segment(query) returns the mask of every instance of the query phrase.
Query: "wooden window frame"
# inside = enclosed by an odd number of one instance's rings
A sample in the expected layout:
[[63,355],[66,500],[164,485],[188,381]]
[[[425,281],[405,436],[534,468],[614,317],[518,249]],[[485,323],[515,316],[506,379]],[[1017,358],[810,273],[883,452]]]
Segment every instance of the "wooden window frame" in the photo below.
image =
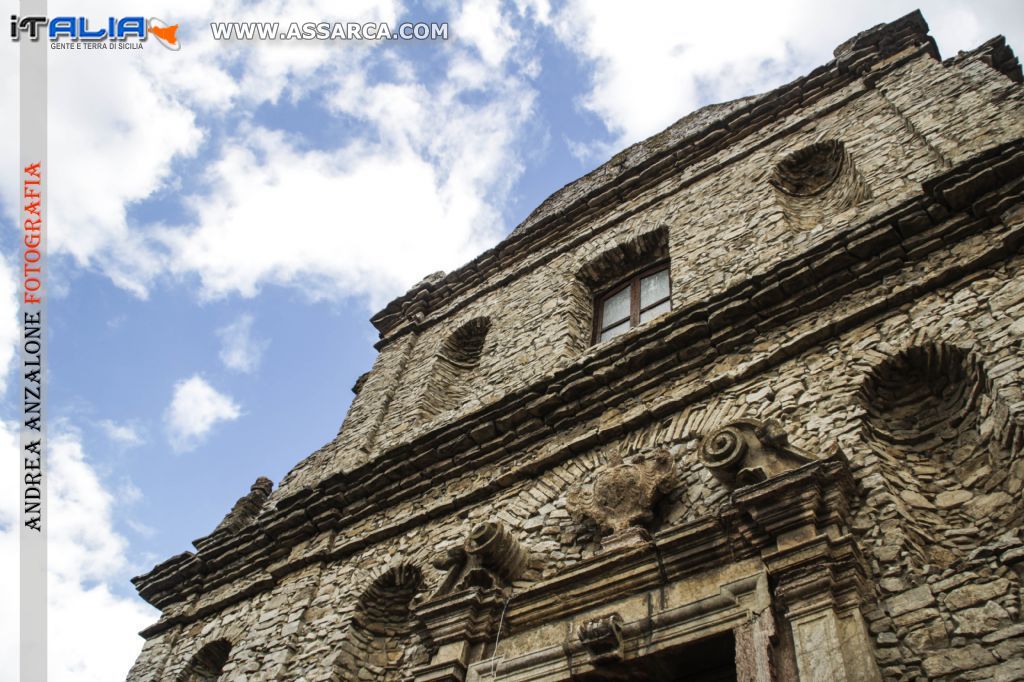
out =
[[[594,322],[592,333],[592,344],[601,343],[601,335],[605,330],[603,322],[604,304],[610,298],[620,293],[626,288],[630,288],[629,325],[627,331],[640,325],[640,317],[642,313],[667,301],[671,302],[672,290],[672,280],[669,260],[664,260],[644,268],[600,291],[593,298]],[[669,283],[668,294],[664,297],[640,309],[640,280],[662,271],[667,271]]]

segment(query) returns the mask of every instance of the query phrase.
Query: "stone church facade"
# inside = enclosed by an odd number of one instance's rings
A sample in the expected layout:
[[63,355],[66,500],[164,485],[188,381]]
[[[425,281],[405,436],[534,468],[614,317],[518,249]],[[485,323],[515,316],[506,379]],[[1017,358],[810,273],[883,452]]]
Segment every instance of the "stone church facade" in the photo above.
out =
[[453,273],[429,276],[372,318],[380,334],[377,362],[355,387],[356,396],[336,438],[296,466],[276,487],[260,478],[211,534],[134,581],[140,595],[162,612],[128,678],[132,681],[407,680],[418,682],[660,680],[823,681],[1024,679],[1024,503],[1024,94],[1019,63],[1001,37],[942,61],[919,12],[863,32],[836,48],[834,60],[772,92],[701,109],[553,194],[499,245]]

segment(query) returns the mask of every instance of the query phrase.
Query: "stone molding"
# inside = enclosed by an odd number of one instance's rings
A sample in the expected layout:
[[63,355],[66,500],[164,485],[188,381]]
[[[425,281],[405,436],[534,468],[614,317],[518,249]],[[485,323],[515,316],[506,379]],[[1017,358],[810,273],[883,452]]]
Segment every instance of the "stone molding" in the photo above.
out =
[[[410,329],[418,322],[409,319],[413,310],[417,315],[439,309],[443,304],[480,288],[496,270],[507,268],[510,260],[520,260],[572,232],[579,223],[592,220],[609,207],[634,196],[701,160],[735,144],[768,124],[812,103],[868,74],[875,67],[894,68],[889,58],[903,52],[926,53],[938,60],[938,50],[921,13],[917,10],[896,20],[865,31],[836,48],[833,61],[786,85],[753,98],[722,118],[700,127],[676,142],[665,132],[625,150],[605,165],[570,186],[577,198],[560,209],[531,221],[558,200],[559,192],[551,196],[505,240],[464,266],[440,278],[426,279],[391,302],[370,320],[388,341]],[[593,182],[608,169],[618,168],[623,160],[640,156],[640,160],[616,172],[606,182]]]
[[[851,653],[834,667],[835,678],[863,682],[878,679],[877,670],[857,661],[874,660],[869,639],[850,640],[855,624],[864,624],[859,611],[865,592],[865,565],[844,525],[854,486],[845,457],[837,452],[734,493],[729,508],[718,516],[656,533],[649,545],[603,553],[514,596],[505,617],[513,634],[530,632],[552,622],[569,620],[577,624],[565,642],[469,665],[466,680],[502,679],[517,682],[566,679],[617,661],[628,661],[730,630],[735,633],[744,681],[774,681],[777,656],[794,655],[802,679],[819,679],[807,670],[820,670],[817,631],[797,642],[793,652],[774,651],[774,609],[789,623],[806,623],[827,617]],[[675,586],[702,583],[694,578],[722,567],[746,567],[748,577],[724,582],[715,594],[694,594],[695,600],[667,607],[638,619],[608,613],[606,603],[627,604],[647,594],[674,594]]]
[[[1024,143],[1016,141],[988,151],[923,184],[926,192],[784,261],[768,273],[754,277],[702,303],[667,313],[665,324],[629,334],[590,353],[540,384],[512,393],[497,404],[399,447],[356,471],[334,476],[279,502],[278,507],[239,532],[218,537],[195,554],[187,552],[171,558],[133,581],[144,599],[164,610],[178,602],[177,617],[195,619],[199,610],[186,617],[182,612],[192,596],[246,576],[249,586],[239,599],[275,582],[274,572],[294,570],[325,555],[287,560],[292,544],[320,532],[340,528],[397,500],[415,496],[431,486],[434,474],[449,477],[467,468],[487,465],[556,432],[565,420],[589,419],[607,401],[642,388],[641,366],[661,381],[681,375],[697,363],[707,364],[709,352],[723,353],[749,342],[756,334],[783,324],[797,312],[808,312],[875,282],[934,251],[998,225],[1000,215],[1021,200],[1021,176],[1024,171]],[[913,298],[1015,252],[1024,238],[1020,224],[992,235],[992,247],[972,261],[933,274],[926,284],[916,284],[892,296],[886,305]],[[631,428],[677,406],[670,404],[623,421],[622,429]],[[601,443],[597,435],[569,445],[562,457]],[[875,312],[870,308],[848,315],[851,326]],[[520,475],[513,472],[493,482],[499,486],[511,484]],[[824,329],[822,339],[840,332],[835,322]],[[327,554],[341,556],[353,550],[342,545]],[[700,391],[711,392],[726,385],[718,380]],[[414,475],[420,482],[407,486],[405,477]],[[371,535],[358,541],[364,545],[379,539]],[[401,529],[381,530],[381,538]],[[625,352],[632,362],[621,362]],[[162,620],[155,632],[167,626]]]
[[[253,525],[195,554],[185,551],[132,581],[144,599],[163,610],[177,602],[187,606],[189,594],[208,591],[248,574],[251,587],[232,599],[243,598],[276,582],[273,573],[297,569],[313,561],[346,555],[356,548],[341,547],[286,561],[291,545],[316,533],[341,527],[396,501],[395,493],[409,498],[432,486],[431,470],[450,479],[466,469],[488,465],[518,448],[525,450],[560,427],[562,411],[569,411],[575,419],[597,416],[580,405],[579,396],[592,390],[593,376],[620,392],[639,390],[634,384],[600,368],[600,363],[620,360],[623,349],[618,346],[548,379],[553,392],[543,393],[530,386],[532,401],[522,405],[517,395],[416,442],[395,448],[393,453],[349,476],[338,475],[279,503],[278,508],[261,516]],[[999,214],[1022,200],[1018,185],[991,192],[1024,159],[1024,143],[1018,142],[984,154],[944,174],[929,185],[935,197],[917,197],[838,237],[862,234],[848,244],[836,243],[836,256],[828,257],[828,244],[817,250],[817,256],[799,255],[781,264],[770,276],[727,292],[719,299],[755,291],[755,300],[791,310],[787,315],[765,311],[769,319],[752,323],[756,331],[764,331],[782,324],[798,310],[808,311],[864,287],[902,267],[873,259],[875,270],[839,268],[889,243],[909,240],[905,257],[921,258],[953,241],[983,232],[994,223],[997,227],[986,250],[968,262],[930,273],[927,279],[894,290],[883,300],[844,315],[845,323],[833,322],[822,326],[820,334],[798,338],[773,354],[772,364],[781,361],[872,316],[885,307],[900,304],[1005,258],[1024,242],[1024,224],[1015,221],[1009,229],[998,224]],[[710,324],[720,329],[725,319],[700,321],[708,308],[736,309],[739,337],[709,333],[722,351],[744,344],[743,312],[718,300],[694,310],[682,309],[668,314],[676,318],[627,339],[634,358],[644,358],[659,380],[709,362],[707,347]],[[627,415],[618,429],[602,433],[607,440],[667,414],[770,366],[755,363],[742,374],[721,378],[696,389],[688,398],[671,400],[636,415]],[[520,477],[602,443],[595,434],[569,443],[545,463],[535,462],[518,474],[514,470],[494,482],[498,486],[510,485]],[[200,612],[185,616],[177,609],[145,632],[158,632],[182,618],[193,620]],[[953,220],[940,204],[941,196],[970,211]],[[417,515],[398,527],[378,531],[381,539],[424,520]],[[818,289],[809,289],[800,268],[810,268],[807,279],[818,273],[824,281]],[[795,303],[801,292],[815,296],[802,309]],[[491,454],[466,433],[495,444]],[[407,474],[424,478],[409,486],[401,481]],[[600,391],[592,396],[597,406],[610,398]],[[1000,164],[1002,174],[985,173],[989,166]],[[374,534],[360,540],[360,546],[380,539]],[[617,361],[617,371],[628,372],[630,365]],[[456,426],[463,435],[454,438],[446,434]],[[468,449],[473,457],[458,457],[460,447]],[[545,423],[531,415],[536,413],[548,413]],[[493,409],[502,415],[491,423]],[[393,471],[375,471],[385,465]],[[660,364],[656,353],[666,356]]]
[[[846,458],[839,451],[733,493],[725,512],[658,532],[647,544],[605,552],[567,568],[554,578],[531,585],[501,604],[499,593],[473,589],[435,599],[418,607],[435,640],[447,645],[416,680],[558,680],[728,631],[753,643],[740,667],[744,682],[774,681],[777,657],[794,654],[802,679],[830,662],[825,653],[810,645],[821,637],[813,627],[795,640],[794,652],[776,651],[774,611],[788,624],[816,625],[823,618],[852,651],[836,668],[837,680],[877,681],[877,670],[856,662],[858,656],[874,664],[868,638],[855,639],[865,587],[865,564],[847,530],[846,522],[855,488]],[[501,621],[510,636],[523,635],[525,642],[543,642],[542,647],[470,662],[467,657],[472,641],[490,641]],[[564,620],[575,624],[564,641],[553,646],[548,638],[530,638],[527,633]],[[654,611],[639,619],[608,608],[611,602],[638,613],[630,604],[659,594]],[[706,594],[686,585],[721,586]],[[452,650],[460,650],[459,667],[452,664]],[[426,670],[442,670],[449,677],[425,675]]]

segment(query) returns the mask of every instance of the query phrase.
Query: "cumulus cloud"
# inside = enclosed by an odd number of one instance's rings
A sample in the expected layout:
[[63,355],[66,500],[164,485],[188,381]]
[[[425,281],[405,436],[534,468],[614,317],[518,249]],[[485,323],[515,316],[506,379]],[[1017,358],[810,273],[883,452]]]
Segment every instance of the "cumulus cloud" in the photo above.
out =
[[0,393],[5,392],[10,368],[15,357],[21,333],[18,318],[17,283],[15,271],[6,258],[0,255]]
[[731,3],[665,3],[638,9],[637,5],[606,0],[570,0],[552,17],[557,35],[592,71],[592,86],[579,105],[596,114],[616,137],[615,142],[592,152],[602,156],[661,130],[680,117],[702,105],[768,90],[796,77],[831,58],[834,47],[856,33],[884,21],[890,21],[920,7],[945,57],[973,47],[1002,32],[1008,35],[1012,45],[1021,46],[1024,39],[1024,9],[1020,4],[1006,1],[982,7],[969,1],[879,0],[840,4],[797,0],[782,0],[772,3],[745,3],[741,12]]
[[241,414],[241,409],[230,397],[214,389],[207,381],[197,374],[176,384],[174,388],[171,402],[166,410],[164,419],[170,443],[174,450],[180,452],[191,450],[198,446],[218,423],[237,419]]
[[[444,44],[398,47],[376,43],[215,42],[209,34],[210,20],[292,20],[336,17],[337,5],[326,0],[232,0],[209,7],[157,1],[146,11],[180,23],[184,49],[174,54],[151,47],[138,56],[95,51],[50,55],[50,157],[53,183],[51,248],[142,297],[164,276],[199,284],[201,297],[252,296],[269,283],[292,287],[314,297],[363,296],[374,309],[431,270],[454,268],[491,244],[504,232],[502,211],[522,171],[523,142],[538,93],[535,79],[543,63],[538,35],[552,36],[575,54],[593,78],[579,106],[599,117],[611,133],[610,141],[568,140],[570,148],[584,160],[598,161],[621,146],[653,133],[701,105],[771,88],[828,59],[834,46],[858,31],[921,5],[946,56],[1003,32],[1019,47],[1024,41],[1024,5],[1007,0],[979,6],[965,1],[876,0],[835,5],[796,0],[746,5],[739,13],[728,3],[632,5],[599,0],[570,0],[553,10],[548,0],[470,1],[432,5],[433,16],[412,13],[395,0],[346,2],[344,20],[397,22],[407,19],[450,19],[453,39]],[[313,150],[302,135],[259,124],[262,108],[283,103],[324,108],[346,124],[337,140]],[[155,199],[175,205],[181,196],[186,212],[157,220],[136,217],[131,210]],[[15,69],[0,76],[0,120],[16,120]],[[14,168],[0,168],[0,198],[11,217],[16,209]],[[16,141],[0,138],[0,157],[15,158]],[[133,11],[128,0],[112,0],[111,13]],[[0,44],[14,58],[15,43]]]
[[[375,43],[214,42],[209,34],[211,19],[278,21],[337,17],[337,6],[325,0],[237,1],[206,8],[159,2],[148,11],[180,23],[181,52],[150,50],[134,57],[103,51],[51,56],[50,180],[63,190],[51,198],[51,251],[72,256],[77,264],[103,272],[117,285],[144,297],[157,280],[169,276],[200,283],[200,297],[252,296],[268,283],[293,287],[313,297],[364,296],[374,309],[429,272],[458,266],[498,239],[504,230],[501,209],[522,169],[516,152],[536,94],[529,82],[539,66],[514,18],[547,19],[546,2],[507,4],[475,1],[435,7],[434,16],[412,15],[396,1],[374,0],[345,4],[345,21],[451,20],[453,41],[425,46],[397,46]],[[334,146],[312,151],[304,136],[254,124],[262,106],[299,102],[353,122]],[[154,199],[175,204],[181,196],[187,219],[136,219],[130,209]],[[0,101],[0,117],[15,119],[14,98]],[[13,177],[0,192],[13,213]],[[204,180],[192,185],[183,164]],[[14,155],[13,139],[0,146]]]
[[423,47],[444,58],[437,74],[425,79],[410,54],[370,47],[344,51],[338,57],[347,68],[326,68],[319,73],[322,100],[332,115],[349,122],[352,135],[336,147],[310,150],[302,137],[259,125],[244,125],[224,141],[206,167],[202,192],[184,197],[193,220],[161,230],[158,237],[170,254],[170,270],[179,275],[198,274],[204,297],[253,296],[267,283],[295,287],[311,298],[364,296],[375,309],[430,271],[455,268],[495,242],[503,231],[500,208],[523,168],[516,155],[517,135],[532,113],[535,94],[528,81],[529,55],[518,49],[518,37],[507,14],[498,5],[469,3],[455,16],[452,31],[461,37],[456,45]]
[[219,356],[223,364],[229,369],[245,373],[250,373],[258,369],[263,353],[269,345],[269,340],[254,338],[252,329],[254,321],[253,315],[245,314],[230,324],[218,329],[217,334],[222,342]]
[[[143,643],[137,632],[156,620],[158,612],[138,599],[119,596],[110,586],[128,579],[127,541],[113,529],[117,501],[104,486],[86,454],[76,430],[60,424],[51,433],[49,444],[49,569],[48,660],[50,679],[95,682],[124,679]],[[5,489],[0,498],[0,598],[6,605],[18,604],[18,491],[17,424],[0,421],[0,449],[3,472],[0,483]],[[0,609],[0,657],[6,664],[0,668],[0,680],[15,682],[18,669],[18,609]]]
[[109,419],[105,419],[98,423],[108,439],[120,445],[127,447],[139,446],[145,442],[139,428],[131,424],[125,424],[117,423]]
[[[162,267],[162,256],[147,243],[145,231],[129,224],[128,209],[132,203],[160,195],[173,187],[173,163],[196,153],[202,136],[192,111],[148,75],[139,61],[117,51],[91,50],[66,55],[58,53],[49,54],[48,168],[50,186],[61,188],[49,195],[49,253],[69,255],[78,266],[95,267],[106,273],[116,285],[142,296]],[[18,207],[16,179],[4,172],[0,198],[14,223]],[[7,135],[0,139],[0,158],[18,159],[17,135]],[[17,120],[18,97],[0,98],[0,120]],[[16,78],[17,69],[3,69]]]

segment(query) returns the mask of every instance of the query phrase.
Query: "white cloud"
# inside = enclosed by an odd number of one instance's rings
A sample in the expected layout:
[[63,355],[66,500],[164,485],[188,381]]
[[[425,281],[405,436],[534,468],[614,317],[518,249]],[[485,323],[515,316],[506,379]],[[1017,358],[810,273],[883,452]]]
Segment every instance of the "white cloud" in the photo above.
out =
[[[316,296],[367,296],[374,308],[430,271],[455,267],[493,243],[503,231],[502,210],[522,170],[519,155],[537,92],[532,81],[540,67],[537,35],[551,29],[592,71],[592,86],[579,105],[599,116],[616,139],[610,146],[572,139],[571,149],[594,160],[660,129],[701,104],[768,89],[830,58],[832,47],[861,30],[921,6],[946,56],[1003,31],[1018,48],[1024,41],[1024,5],[1008,0],[981,5],[958,1],[876,0],[840,5],[798,0],[745,4],[741,11],[727,3],[650,3],[641,7],[610,1],[573,0],[553,11],[547,0],[437,4],[437,15],[450,14],[453,39],[444,44],[403,48],[375,43],[224,43],[211,40],[210,20],[304,20],[337,17],[337,5],[327,0],[230,0],[210,7],[158,1],[146,11],[181,24],[182,51],[171,53],[152,44],[135,56],[100,50],[50,55],[50,159],[52,172],[51,247],[142,297],[161,276],[174,275],[200,283],[203,296],[253,295],[266,284],[282,284]],[[254,120],[265,103],[302,100],[305,107],[324,102],[352,121],[337,149],[309,152],[306,140],[238,122]],[[149,199],[180,196],[188,183],[179,163],[200,154],[206,188],[183,198],[192,212],[187,221],[132,222],[129,208]],[[346,2],[344,20],[435,19],[422,13],[408,14],[397,0]],[[0,120],[17,121],[16,69],[4,69],[0,83]],[[16,208],[14,168],[0,168],[0,198],[12,219]],[[0,157],[16,158],[16,140],[0,138]],[[437,82],[426,87],[421,79],[426,68],[445,71]],[[133,11],[129,0],[112,0],[110,12]],[[0,48],[16,62],[16,44],[7,41]]]
[[221,341],[219,356],[224,365],[229,369],[250,374],[258,368],[263,354],[269,344],[267,340],[254,338],[252,330],[254,319],[252,315],[244,314],[230,324],[219,329],[217,333]]
[[21,332],[18,318],[19,304],[17,298],[17,292],[18,284],[14,270],[6,258],[0,255],[0,394],[6,390],[7,382],[20,339]]
[[[137,55],[100,52],[51,55],[50,161],[55,192],[51,204],[51,251],[73,255],[77,264],[103,272],[117,285],[144,297],[155,281],[170,274],[201,283],[201,296],[253,295],[265,284],[284,284],[316,297],[365,296],[375,308],[432,270],[454,268],[494,243],[503,231],[501,207],[522,170],[516,152],[536,94],[527,81],[537,74],[538,61],[511,19],[547,21],[548,3],[470,2],[407,15],[397,1],[380,0],[346,3],[344,20],[434,20],[451,14],[453,39],[446,43],[408,47],[371,43],[223,43],[210,39],[209,20],[337,18],[337,5],[326,0],[235,1],[208,9],[161,2],[146,11],[181,24],[182,51],[174,53],[150,48]],[[251,121],[262,104],[304,99],[324,103],[353,120],[339,149],[309,152],[306,140],[237,121]],[[204,187],[183,199],[192,212],[185,224],[131,223],[128,208],[147,199],[180,196],[186,183],[175,164],[201,153]],[[422,86],[426,50],[440,75],[430,87]],[[0,119],[16,118],[12,98],[0,103]],[[13,177],[0,196],[12,200]],[[110,11],[129,10],[129,2],[115,2]]]
[[[156,534],[156,529],[142,522],[127,518],[126,523],[134,532],[143,537],[148,538],[153,538]],[[162,560],[160,559],[154,559],[154,564]]]
[[194,449],[209,433],[214,426],[223,421],[232,421],[241,416],[241,409],[230,397],[219,392],[211,386],[198,374],[175,384],[172,400],[165,413],[165,421],[171,446],[178,452]]
[[491,0],[468,0],[461,6],[461,12],[454,22],[453,31],[459,40],[465,40],[472,44],[486,63],[491,66],[499,66],[515,43],[517,35],[510,25],[508,17],[504,16],[500,4]]
[[[145,233],[128,225],[128,206],[171,189],[173,161],[196,153],[202,136],[192,112],[145,72],[141,61],[118,51],[92,50],[71,54],[49,53],[48,182],[61,190],[49,194],[49,253],[70,255],[78,265],[103,270],[117,285],[141,295],[161,268],[161,256],[146,243]],[[18,205],[13,168],[4,168],[0,196],[13,223]],[[0,120],[17,121],[18,97],[0,97]],[[17,135],[7,135],[0,139],[0,158],[18,159]],[[3,70],[16,79],[17,71],[13,68]]]
[[[75,430],[59,426],[52,431],[49,443],[49,612],[48,663],[50,680],[96,682],[124,679],[143,643],[137,632],[157,619],[159,613],[138,599],[121,597],[110,588],[113,583],[127,580],[126,540],[113,529],[114,500],[92,467]],[[0,447],[4,493],[0,497],[0,601],[8,605],[18,604],[17,463],[17,424],[0,421]],[[18,678],[18,608],[0,609],[0,681],[13,682]]]
[[126,447],[131,447],[143,444],[145,441],[138,427],[130,424],[120,424],[108,419],[104,419],[99,424],[107,438],[114,442]]
[[132,505],[138,502],[143,498],[143,494],[140,488],[129,479],[125,478],[117,485],[117,497],[120,504],[128,506]]
[[591,90],[579,104],[597,115],[618,138],[612,147],[617,148],[660,131],[678,118],[704,104],[723,101],[771,89],[831,59],[834,47],[864,29],[899,17],[920,6],[945,57],[973,47],[1001,32],[1008,35],[1013,46],[1024,50],[1024,5],[1008,2],[981,5],[966,1],[870,0],[856,3],[822,3],[809,0],[782,0],[772,3],[744,3],[740,9],[733,3],[651,3],[641,10],[634,4],[603,1],[570,0],[553,19],[558,37],[593,69]]
[[462,50],[452,54],[444,80],[429,86],[418,82],[408,64],[396,57],[389,64],[394,73],[390,80],[372,82],[360,71],[340,74],[328,90],[333,111],[355,120],[362,134],[337,150],[309,151],[292,136],[262,127],[247,126],[221,145],[217,158],[207,166],[203,194],[187,198],[197,225],[168,227],[159,236],[171,253],[174,273],[199,275],[205,296],[255,295],[264,284],[292,286],[310,297],[366,296],[376,308],[430,271],[458,267],[498,239],[503,227],[499,209],[522,169],[515,153],[517,134],[532,112],[534,93],[523,80]]

